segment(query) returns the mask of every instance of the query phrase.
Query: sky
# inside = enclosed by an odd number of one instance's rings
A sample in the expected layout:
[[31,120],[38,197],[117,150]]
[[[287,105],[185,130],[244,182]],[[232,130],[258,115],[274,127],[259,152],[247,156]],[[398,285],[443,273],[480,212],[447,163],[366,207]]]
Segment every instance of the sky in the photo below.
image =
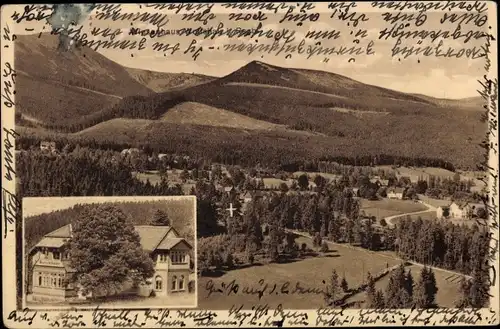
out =
[[[340,32],[340,38],[336,40],[322,40],[321,46],[330,47],[344,45],[349,47],[355,45],[351,33],[363,29],[367,31],[367,37],[361,39],[357,45],[366,46],[370,41],[374,42],[374,54],[369,56],[356,56],[355,61],[349,60],[351,56],[330,56],[327,62],[324,56],[316,56],[306,59],[304,55],[294,54],[287,56],[283,53],[277,56],[257,53],[250,55],[243,52],[228,52],[223,50],[224,44],[257,43],[271,42],[259,39],[219,37],[212,40],[197,38],[196,46],[202,46],[203,50],[195,62],[190,55],[180,51],[173,55],[164,56],[150,47],[140,51],[134,50],[98,50],[101,54],[124,66],[163,72],[176,72],[196,73],[220,77],[228,74],[253,60],[258,60],[269,64],[291,68],[300,68],[318,70],[341,74],[362,82],[400,91],[423,94],[441,98],[461,98],[478,96],[477,90],[481,88],[478,81],[484,74],[484,59],[452,58],[429,56],[413,56],[406,59],[391,55],[395,40],[379,40],[379,32],[385,28],[390,28],[391,24],[382,20],[382,10],[370,8],[369,3],[358,3],[358,8],[350,9],[350,13],[357,9],[356,15],[364,14],[369,20],[364,22],[359,21],[357,28],[337,17],[329,17],[332,10],[325,7],[328,3],[323,3],[310,13],[321,13],[320,19],[314,22],[306,21],[299,27],[296,22],[279,22],[283,14],[267,14],[262,29],[285,30],[294,31],[295,41],[289,45],[297,45],[306,35],[307,31],[328,31],[335,30]],[[217,17],[206,24],[181,20],[183,10],[178,14],[171,10],[164,9],[159,11],[152,8],[138,8],[138,5],[123,5],[118,9],[123,13],[149,12],[149,13],[168,14],[168,23],[162,28],[171,29],[202,26],[206,27],[215,26],[222,22],[226,27],[255,28],[256,21],[229,21],[229,10],[216,5],[211,11]],[[128,36],[129,27],[150,28],[154,26],[125,20],[121,21],[99,20],[96,15],[101,7],[81,19],[81,24],[87,32],[96,27],[118,29],[124,32],[115,39],[141,40],[141,36]],[[426,12],[426,23],[417,28],[413,20],[406,31],[439,30],[454,32],[458,24],[446,23],[440,24],[443,12]],[[438,39],[432,42],[427,39],[421,44],[417,44],[417,39],[409,39],[399,46],[436,46],[439,40],[444,40],[443,49],[456,48],[478,49],[484,43],[484,39],[470,41],[465,44],[453,39]],[[148,46],[155,41],[172,44],[179,42],[182,49],[186,49],[193,37],[169,35],[148,41]],[[16,25],[16,33],[29,33],[47,31],[41,25],[30,22]],[[481,27],[476,27],[473,23],[461,23],[461,30],[486,30],[491,21]],[[307,39],[306,45],[314,45],[318,40]],[[34,28],[29,32],[24,32],[20,26]],[[242,12],[256,12],[248,10]]]

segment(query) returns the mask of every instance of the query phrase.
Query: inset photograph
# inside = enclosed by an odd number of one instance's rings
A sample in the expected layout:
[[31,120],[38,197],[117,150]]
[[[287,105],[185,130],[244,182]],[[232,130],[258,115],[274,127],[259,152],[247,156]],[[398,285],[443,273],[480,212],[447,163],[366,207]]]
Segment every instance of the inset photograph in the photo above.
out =
[[51,308],[70,307],[91,308],[98,305],[103,308],[184,308],[197,307],[196,234],[196,198],[192,196],[177,196],[173,197],[40,197],[23,199],[24,243],[24,307],[35,308]]

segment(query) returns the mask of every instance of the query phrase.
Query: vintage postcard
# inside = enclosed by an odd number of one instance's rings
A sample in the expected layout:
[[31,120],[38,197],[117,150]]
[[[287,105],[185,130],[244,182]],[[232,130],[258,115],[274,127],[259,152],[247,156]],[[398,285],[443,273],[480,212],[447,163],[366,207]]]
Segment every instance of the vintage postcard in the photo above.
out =
[[22,198],[24,233],[24,306],[29,308],[72,307],[90,308],[96,306],[118,308],[137,308],[146,306],[162,308],[171,307],[197,307],[197,299],[195,294],[197,277],[195,268],[196,250],[196,208],[194,196],[166,197],[54,197]]
[[5,5],[1,7],[2,223],[2,298],[4,326],[11,328],[82,328],[278,327],[498,325],[499,321],[498,124],[497,5],[491,1],[344,1],[340,2],[259,2]]

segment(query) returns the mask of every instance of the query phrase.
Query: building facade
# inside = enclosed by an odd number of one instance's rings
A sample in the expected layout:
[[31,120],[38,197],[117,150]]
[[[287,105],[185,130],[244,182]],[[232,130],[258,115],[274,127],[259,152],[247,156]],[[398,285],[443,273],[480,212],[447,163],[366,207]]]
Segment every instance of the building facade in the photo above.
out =
[[402,188],[396,187],[398,188],[393,188],[388,191],[387,193],[387,197],[390,199],[403,199],[404,193],[404,189]]
[[450,217],[450,207],[448,206],[439,206],[436,210],[436,217],[439,219],[446,219]]
[[471,219],[475,217],[482,217],[478,215],[478,211],[481,209],[485,211],[485,205],[480,203],[458,202],[453,202],[450,206],[450,217],[458,219]]
[[[193,247],[183,238],[179,237],[178,233],[174,228],[167,226],[134,226],[139,235],[143,249],[149,253],[155,265],[155,274],[147,280],[145,284],[133,289],[132,293],[136,293],[141,295],[150,296],[153,290],[156,296],[166,296],[172,294],[189,293],[189,279],[191,271],[190,265],[191,261],[190,256]],[[28,263],[31,269],[27,274],[30,275],[31,299],[36,300],[66,301],[73,298],[85,298],[76,285],[70,280],[74,270],[70,267],[68,243],[72,237],[71,223],[45,235],[42,239],[29,253],[30,260]]]

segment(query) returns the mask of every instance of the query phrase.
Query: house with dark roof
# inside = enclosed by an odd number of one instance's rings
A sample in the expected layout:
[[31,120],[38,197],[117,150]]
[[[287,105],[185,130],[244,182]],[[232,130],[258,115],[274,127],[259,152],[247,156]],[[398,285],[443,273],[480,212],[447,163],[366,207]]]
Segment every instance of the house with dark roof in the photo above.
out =
[[449,206],[450,212],[450,217],[457,219],[471,219],[478,216],[478,209],[485,209],[485,205],[482,203],[475,203],[463,201],[455,201]]
[[[148,279],[145,287],[138,287],[136,292],[149,296],[152,290],[159,296],[188,293],[188,286],[190,271],[190,253],[193,248],[184,238],[180,237],[178,233],[172,226],[156,226],[143,225],[134,227],[140,238],[140,242],[144,250],[148,252],[155,265],[155,274]],[[33,300],[57,300],[62,301],[78,297],[83,298],[77,285],[71,282],[71,275],[75,271],[70,267],[68,243],[73,236],[71,223],[45,235],[29,252],[31,268],[31,291]]]
[[395,187],[397,188],[391,188],[387,193],[387,197],[390,199],[403,199],[404,191],[406,189],[399,187]]
[[41,151],[44,151],[53,153],[57,151],[56,144],[55,142],[49,141],[43,141],[40,143],[40,147]]

